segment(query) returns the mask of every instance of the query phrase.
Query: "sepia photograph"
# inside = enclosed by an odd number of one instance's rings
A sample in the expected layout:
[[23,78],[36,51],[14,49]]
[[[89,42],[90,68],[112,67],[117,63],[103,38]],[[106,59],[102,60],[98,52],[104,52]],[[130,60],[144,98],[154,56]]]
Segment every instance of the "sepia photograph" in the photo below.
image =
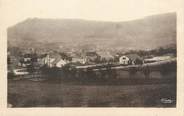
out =
[[0,63],[2,66],[0,82],[1,89],[0,99],[2,99],[2,103],[4,115],[15,114],[25,114],[32,115],[38,113],[38,115],[45,114],[50,115],[53,109],[54,114],[63,114],[68,112],[76,115],[88,113],[92,115],[89,111],[101,112],[106,116],[125,113],[129,116],[128,114],[149,114],[152,116],[168,116],[172,114],[182,115],[181,107],[184,105],[183,80],[184,73],[182,73],[184,52],[182,50],[182,43],[184,30],[181,29],[183,24],[180,0],[107,0],[35,0],[0,0],[0,13],[2,17],[0,23],[3,33],[0,34],[3,39],[0,48],[2,52],[0,56],[2,56]]
[[[177,28],[177,15],[176,11],[150,12],[145,12],[141,10],[137,12],[133,11],[120,11],[123,18],[116,19],[110,18],[106,18],[102,20],[98,18],[72,17],[51,17],[26,15],[24,19],[17,22],[7,28],[7,108],[14,108],[47,107],[132,107],[175,108],[177,100],[177,82],[177,44],[176,40]],[[62,11],[53,10],[61,13],[56,13],[56,15],[62,15]],[[94,10],[91,6],[89,9]],[[98,5],[96,7],[101,8]],[[111,14],[112,12],[107,12]]]

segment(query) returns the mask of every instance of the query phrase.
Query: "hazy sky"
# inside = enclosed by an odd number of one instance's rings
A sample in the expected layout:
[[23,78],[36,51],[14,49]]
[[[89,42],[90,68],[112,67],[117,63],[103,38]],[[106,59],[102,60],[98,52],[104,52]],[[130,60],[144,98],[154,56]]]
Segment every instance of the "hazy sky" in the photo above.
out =
[[3,20],[7,22],[4,25],[10,26],[8,25],[13,25],[28,18],[32,18],[36,17],[41,18],[74,18],[85,19],[94,20],[115,21],[122,21],[135,19],[144,17],[145,16],[164,13],[176,11],[177,7],[181,4],[176,0],[0,0],[0,4],[1,12],[3,12]]

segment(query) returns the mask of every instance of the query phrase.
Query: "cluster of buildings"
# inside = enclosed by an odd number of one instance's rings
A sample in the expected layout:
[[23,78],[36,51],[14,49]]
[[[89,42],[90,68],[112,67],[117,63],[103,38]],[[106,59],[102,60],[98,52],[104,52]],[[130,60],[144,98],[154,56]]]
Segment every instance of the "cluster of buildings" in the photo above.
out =
[[96,64],[101,63],[108,62],[112,62],[114,61],[114,57],[111,55],[107,53],[99,54],[95,52],[87,52],[83,54],[67,53],[49,52],[51,53],[41,54],[27,53],[23,55],[21,59],[19,60],[18,65],[22,67],[26,67],[30,66],[34,64],[34,66],[37,65],[41,67],[44,66],[50,67],[48,68],[56,67],[60,68],[66,65],[67,64],[84,65]]
[[170,55],[158,56],[154,56],[150,58],[144,58],[140,56],[137,54],[124,54],[120,55],[116,54],[112,55],[111,53],[103,51],[104,52],[99,52],[93,51],[82,53],[63,53],[51,51],[51,52],[39,54],[35,52],[26,53],[22,54],[19,58],[17,58],[19,60],[11,60],[13,59],[17,59],[13,57],[9,51],[8,54],[8,64],[11,65],[11,62],[16,62],[17,65],[22,68],[32,67],[37,68],[45,66],[49,68],[55,67],[60,68],[68,64],[73,64],[77,66],[80,65],[85,65],[109,63],[114,63],[122,65],[134,65],[138,64],[140,65],[144,63],[156,62],[159,61],[171,59],[174,56]]

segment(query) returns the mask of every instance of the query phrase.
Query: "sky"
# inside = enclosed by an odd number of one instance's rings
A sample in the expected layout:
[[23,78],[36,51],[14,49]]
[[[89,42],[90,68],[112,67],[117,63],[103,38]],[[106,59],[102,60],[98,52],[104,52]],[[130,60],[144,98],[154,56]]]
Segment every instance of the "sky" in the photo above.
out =
[[0,0],[1,16],[2,16],[1,20],[3,20],[5,26],[10,26],[22,21],[28,18],[58,18],[63,19],[61,18],[83,19],[91,20],[112,21],[123,21],[132,20],[155,14],[159,14],[171,12],[175,12],[181,3],[177,1],[179,0]]

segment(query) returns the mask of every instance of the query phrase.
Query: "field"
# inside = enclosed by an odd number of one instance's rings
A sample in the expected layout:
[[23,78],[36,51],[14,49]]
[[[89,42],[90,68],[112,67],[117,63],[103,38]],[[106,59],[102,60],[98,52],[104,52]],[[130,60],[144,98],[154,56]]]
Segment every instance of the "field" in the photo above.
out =
[[[17,80],[8,79],[8,103],[15,107],[176,107],[176,84],[175,80],[176,76],[175,73],[170,74],[171,78],[165,77],[162,79],[161,75],[154,73],[156,74],[152,74],[152,78],[148,80],[141,78],[136,78],[132,80],[125,78],[120,79],[116,80],[92,80],[88,81],[82,80],[64,80],[52,81],[48,80],[46,81],[34,82],[27,79]],[[165,99],[165,102],[162,100]],[[136,75],[139,76],[141,75]]]

